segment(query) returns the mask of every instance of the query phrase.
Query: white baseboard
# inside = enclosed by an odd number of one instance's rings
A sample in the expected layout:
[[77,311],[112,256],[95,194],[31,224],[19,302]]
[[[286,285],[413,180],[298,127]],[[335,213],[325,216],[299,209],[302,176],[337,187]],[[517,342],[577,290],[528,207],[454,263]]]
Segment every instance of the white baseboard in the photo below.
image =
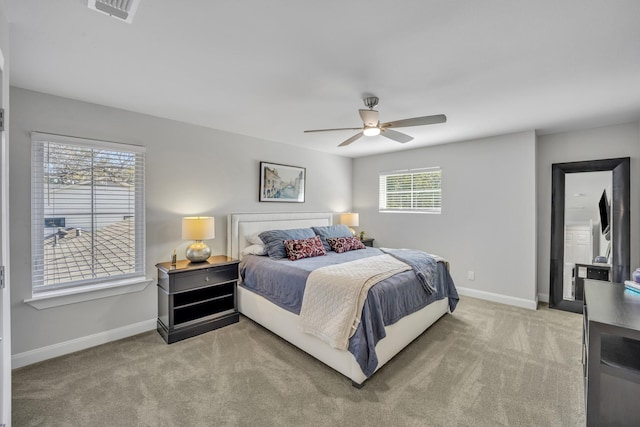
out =
[[145,332],[156,329],[158,319],[154,318],[149,320],[126,326],[63,342],[21,353],[12,355],[11,359],[12,363],[12,369],[18,368],[49,359],[78,351]]
[[456,286],[457,291],[460,295],[467,296],[499,303],[529,309],[536,310],[538,301],[537,300],[530,300],[502,295],[484,291]]
[[544,294],[542,293],[538,293],[538,300],[541,302],[549,303],[549,295],[548,293]]

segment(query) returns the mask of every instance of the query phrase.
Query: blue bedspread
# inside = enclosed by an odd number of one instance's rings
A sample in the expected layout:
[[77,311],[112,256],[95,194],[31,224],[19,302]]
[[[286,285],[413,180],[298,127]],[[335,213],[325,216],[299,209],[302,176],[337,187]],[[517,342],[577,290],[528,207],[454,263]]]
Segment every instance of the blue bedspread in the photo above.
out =
[[[372,375],[378,364],[375,348],[376,344],[386,336],[385,326],[393,324],[405,316],[421,309],[430,303],[448,297],[450,312],[454,310],[459,298],[452,279],[444,263],[437,263],[430,282],[435,292],[429,293],[413,270],[406,271],[395,275],[377,284],[370,289],[364,306],[360,324],[349,342],[349,350],[354,356],[366,377]],[[311,271],[324,266],[382,254],[376,247],[342,253],[328,252],[326,256],[315,257],[292,261],[287,259],[275,260],[267,257],[250,255],[243,258],[240,264],[240,274],[242,278],[242,286],[266,298],[275,304],[295,314],[299,314],[307,278]]]
[[429,294],[436,292],[433,283],[437,273],[437,262],[434,257],[427,253],[419,250],[403,249],[395,249],[381,248],[382,251],[393,256],[399,260],[412,267],[414,272],[422,284],[425,290]]

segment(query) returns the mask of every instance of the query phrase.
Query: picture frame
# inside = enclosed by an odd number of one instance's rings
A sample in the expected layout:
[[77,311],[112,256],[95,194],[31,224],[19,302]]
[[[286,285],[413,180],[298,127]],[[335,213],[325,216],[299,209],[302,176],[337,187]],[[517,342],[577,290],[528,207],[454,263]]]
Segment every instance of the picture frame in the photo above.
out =
[[261,202],[304,203],[305,199],[306,168],[302,167],[260,161],[259,200]]

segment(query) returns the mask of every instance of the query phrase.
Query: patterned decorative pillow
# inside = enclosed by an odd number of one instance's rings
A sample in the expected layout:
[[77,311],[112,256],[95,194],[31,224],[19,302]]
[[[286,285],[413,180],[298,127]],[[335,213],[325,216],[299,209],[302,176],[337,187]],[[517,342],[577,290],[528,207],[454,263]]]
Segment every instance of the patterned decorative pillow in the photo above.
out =
[[317,226],[311,227],[315,234],[321,237],[322,242],[324,247],[327,252],[332,250],[326,239],[329,238],[346,237],[350,237],[354,235],[347,226],[340,224],[341,225],[321,226]]
[[326,255],[322,242],[319,236],[315,236],[310,238],[299,240],[285,240],[284,243],[288,259],[294,261],[300,259],[309,257],[322,256]]
[[263,241],[268,253],[269,257],[275,259],[287,258],[287,254],[283,242],[286,240],[294,240],[310,238],[315,236],[314,231],[310,228],[300,228],[298,229],[272,230],[261,232],[258,237]]
[[339,253],[366,248],[364,244],[355,236],[349,237],[328,238],[326,239],[333,251]]

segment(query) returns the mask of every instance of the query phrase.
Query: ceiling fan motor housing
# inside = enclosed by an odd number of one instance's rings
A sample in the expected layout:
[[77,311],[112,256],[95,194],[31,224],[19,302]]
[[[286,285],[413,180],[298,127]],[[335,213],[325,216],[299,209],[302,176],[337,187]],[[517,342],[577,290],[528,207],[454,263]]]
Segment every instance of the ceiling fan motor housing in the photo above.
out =
[[365,106],[366,106],[370,109],[372,109],[376,107],[378,105],[379,99],[378,97],[373,96],[371,97],[367,97],[363,99]]

